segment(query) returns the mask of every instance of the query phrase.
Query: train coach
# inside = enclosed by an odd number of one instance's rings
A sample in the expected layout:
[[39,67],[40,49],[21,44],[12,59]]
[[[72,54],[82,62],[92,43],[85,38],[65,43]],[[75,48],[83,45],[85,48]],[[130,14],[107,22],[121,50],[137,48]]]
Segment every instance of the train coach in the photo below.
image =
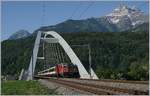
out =
[[38,72],[38,76],[42,76],[53,77],[59,77],[74,78],[80,78],[79,71],[78,72],[78,67],[76,65],[70,64],[60,63],[62,64],[56,64],[58,65],[49,68],[45,70]]

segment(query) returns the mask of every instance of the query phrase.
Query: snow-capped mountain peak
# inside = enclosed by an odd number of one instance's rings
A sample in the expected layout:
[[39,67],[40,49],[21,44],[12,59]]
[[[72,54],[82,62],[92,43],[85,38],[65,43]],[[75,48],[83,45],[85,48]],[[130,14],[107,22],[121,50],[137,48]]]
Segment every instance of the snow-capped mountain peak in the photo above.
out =
[[139,20],[144,16],[144,13],[140,10],[134,6],[133,7],[129,7],[125,5],[120,5],[119,7],[114,9],[113,12],[105,16],[108,17],[111,23],[116,24],[123,20],[123,19],[128,18],[131,22],[132,24],[131,25],[135,26],[136,24],[140,24],[145,22],[143,20]]
[[129,14],[131,15],[136,14],[141,15],[144,13],[140,11],[142,10],[140,10],[134,6],[130,8],[130,7],[124,5],[120,5],[119,7],[114,9],[113,12],[105,16],[122,16],[129,15]]

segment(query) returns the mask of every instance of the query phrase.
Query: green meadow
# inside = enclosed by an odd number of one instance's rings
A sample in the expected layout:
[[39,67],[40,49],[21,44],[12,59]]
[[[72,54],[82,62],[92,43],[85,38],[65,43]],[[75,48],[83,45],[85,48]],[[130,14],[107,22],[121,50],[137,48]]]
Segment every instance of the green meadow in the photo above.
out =
[[47,88],[46,87],[41,85],[38,81],[22,81],[15,80],[11,81],[2,81],[1,86],[1,94],[4,95],[49,95],[56,94],[54,90],[51,90]]

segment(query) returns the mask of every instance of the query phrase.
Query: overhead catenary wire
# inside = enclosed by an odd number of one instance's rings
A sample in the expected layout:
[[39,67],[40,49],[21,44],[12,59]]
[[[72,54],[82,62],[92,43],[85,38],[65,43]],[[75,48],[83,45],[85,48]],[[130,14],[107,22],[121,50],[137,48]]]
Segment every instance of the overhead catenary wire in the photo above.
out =
[[56,47],[58,46],[55,44],[54,45],[54,50],[56,58],[56,63],[58,64],[59,63],[59,59]]
[[41,20],[41,26],[44,26],[45,25],[45,21],[46,11],[46,1],[43,1],[42,4],[42,20],[41,18],[42,22]]
[[48,53],[48,44],[45,44],[45,52],[44,50],[45,54],[45,61],[44,66],[44,70],[47,68],[48,56],[46,53]]
[[60,44],[58,48],[60,54],[61,62],[62,63],[63,62],[64,64],[64,57],[62,47],[61,49]]
[[50,43],[51,46],[50,47],[51,51],[50,49],[51,59],[51,63],[53,64],[55,62],[54,57],[54,52],[53,47],[53,43]]
[[[66,56],[66,54],[61,52],[63,51],[61,50],[60,50],[59,46],[56,45],[56,48],[53,49],[53,51],[56,50],[58,51],[56,53],[55,56],[56,54],[60,56],[55,57],[57,56],[54,57],[57,59],[59,59],[55,61],[58,62],[59,62],[63,61],[64,62],[66,58],[62,56]],[[44,0],[42,3],[42,13],[43,11],[42,18],[42,24],[40,25],[44,26],[45,22],[45,17],[46,13],[45,15],[46,11],[45,8],[46,10],[46,4],[45,6],[46,2]],[[86,11],[87,13],[87,10],[95,3],[93,1],[91,2],[90,3],[79,16],[80,19],[85,13]],[[70,19],[76,14],[80,7],[79,6],[83,3],[80,2],[78,6],[79,7],[76,7],[70,17],[69,16]],[[55,47],[53,45],[50,47]],[[55,54],[50,54],[53,55]]]
[[44,68],[45,70],[46,60],[46,53],[45,55],[46,51],[45,48],[46,50],[45,45],[45,43],[43,41],[43,55],[44,59],[43,62]]
[[63,49],[61,47],[61,52],[62,60],[63,64],[65,61],[65,57]]
[[59,47],[59,46],[56,42],[56,50],[58,57],[59,63],[61,63],[61,57]]
[[85,13],[94,3],[94,1],[92,1],[85,9],[79,16],[79,19],[81,19],[81,18]]
[[58,63],[59,61],[57,55],[56,48],[56,44],[52,44],[53,51],[54,55],[55,63]]
[[[41,26],[44,26],[46,22],[46,17],[45,19],[46,13],[46,1],[43,1],[42,4],[42,20],[41,18],[42,22],[41,20]],[[94,3],[94,1],[91,1],[89,5],[84,9],[84,11],[83,10],[79,16],[79,19],[81,19],[81,18],[85,13],[86,11],[87,13],[87,11]],[[78,7],[82,4],[81,0],[78,6],[77,6],[69,17],[68,19],[72,19],[72,17],[76,14],[80,7]]]
[[78,7],[77,5],[76,7],[69,18],[69,19],[73,19],[72,18],[79,9],[79,6],[82,4],[80,0]]

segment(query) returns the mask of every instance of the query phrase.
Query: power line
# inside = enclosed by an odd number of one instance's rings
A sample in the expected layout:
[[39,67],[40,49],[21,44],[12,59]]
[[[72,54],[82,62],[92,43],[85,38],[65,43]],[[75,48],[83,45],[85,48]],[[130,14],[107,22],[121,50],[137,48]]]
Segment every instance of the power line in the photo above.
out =
[[45,11],[46,7],[45,2],[44,0],[42,3],[42,17],[41,26],[44,26],[45,22],[45,17],[46,9]]
[[93,1],[92,1],[83,12],[79,15],[79,20],[83,15],[94,3]]
[[69,18],[69,19],[73,19],[72,18],[79,9],[79,6],[82,4],[80,0],[80,2],[79,5],[76,7]]

